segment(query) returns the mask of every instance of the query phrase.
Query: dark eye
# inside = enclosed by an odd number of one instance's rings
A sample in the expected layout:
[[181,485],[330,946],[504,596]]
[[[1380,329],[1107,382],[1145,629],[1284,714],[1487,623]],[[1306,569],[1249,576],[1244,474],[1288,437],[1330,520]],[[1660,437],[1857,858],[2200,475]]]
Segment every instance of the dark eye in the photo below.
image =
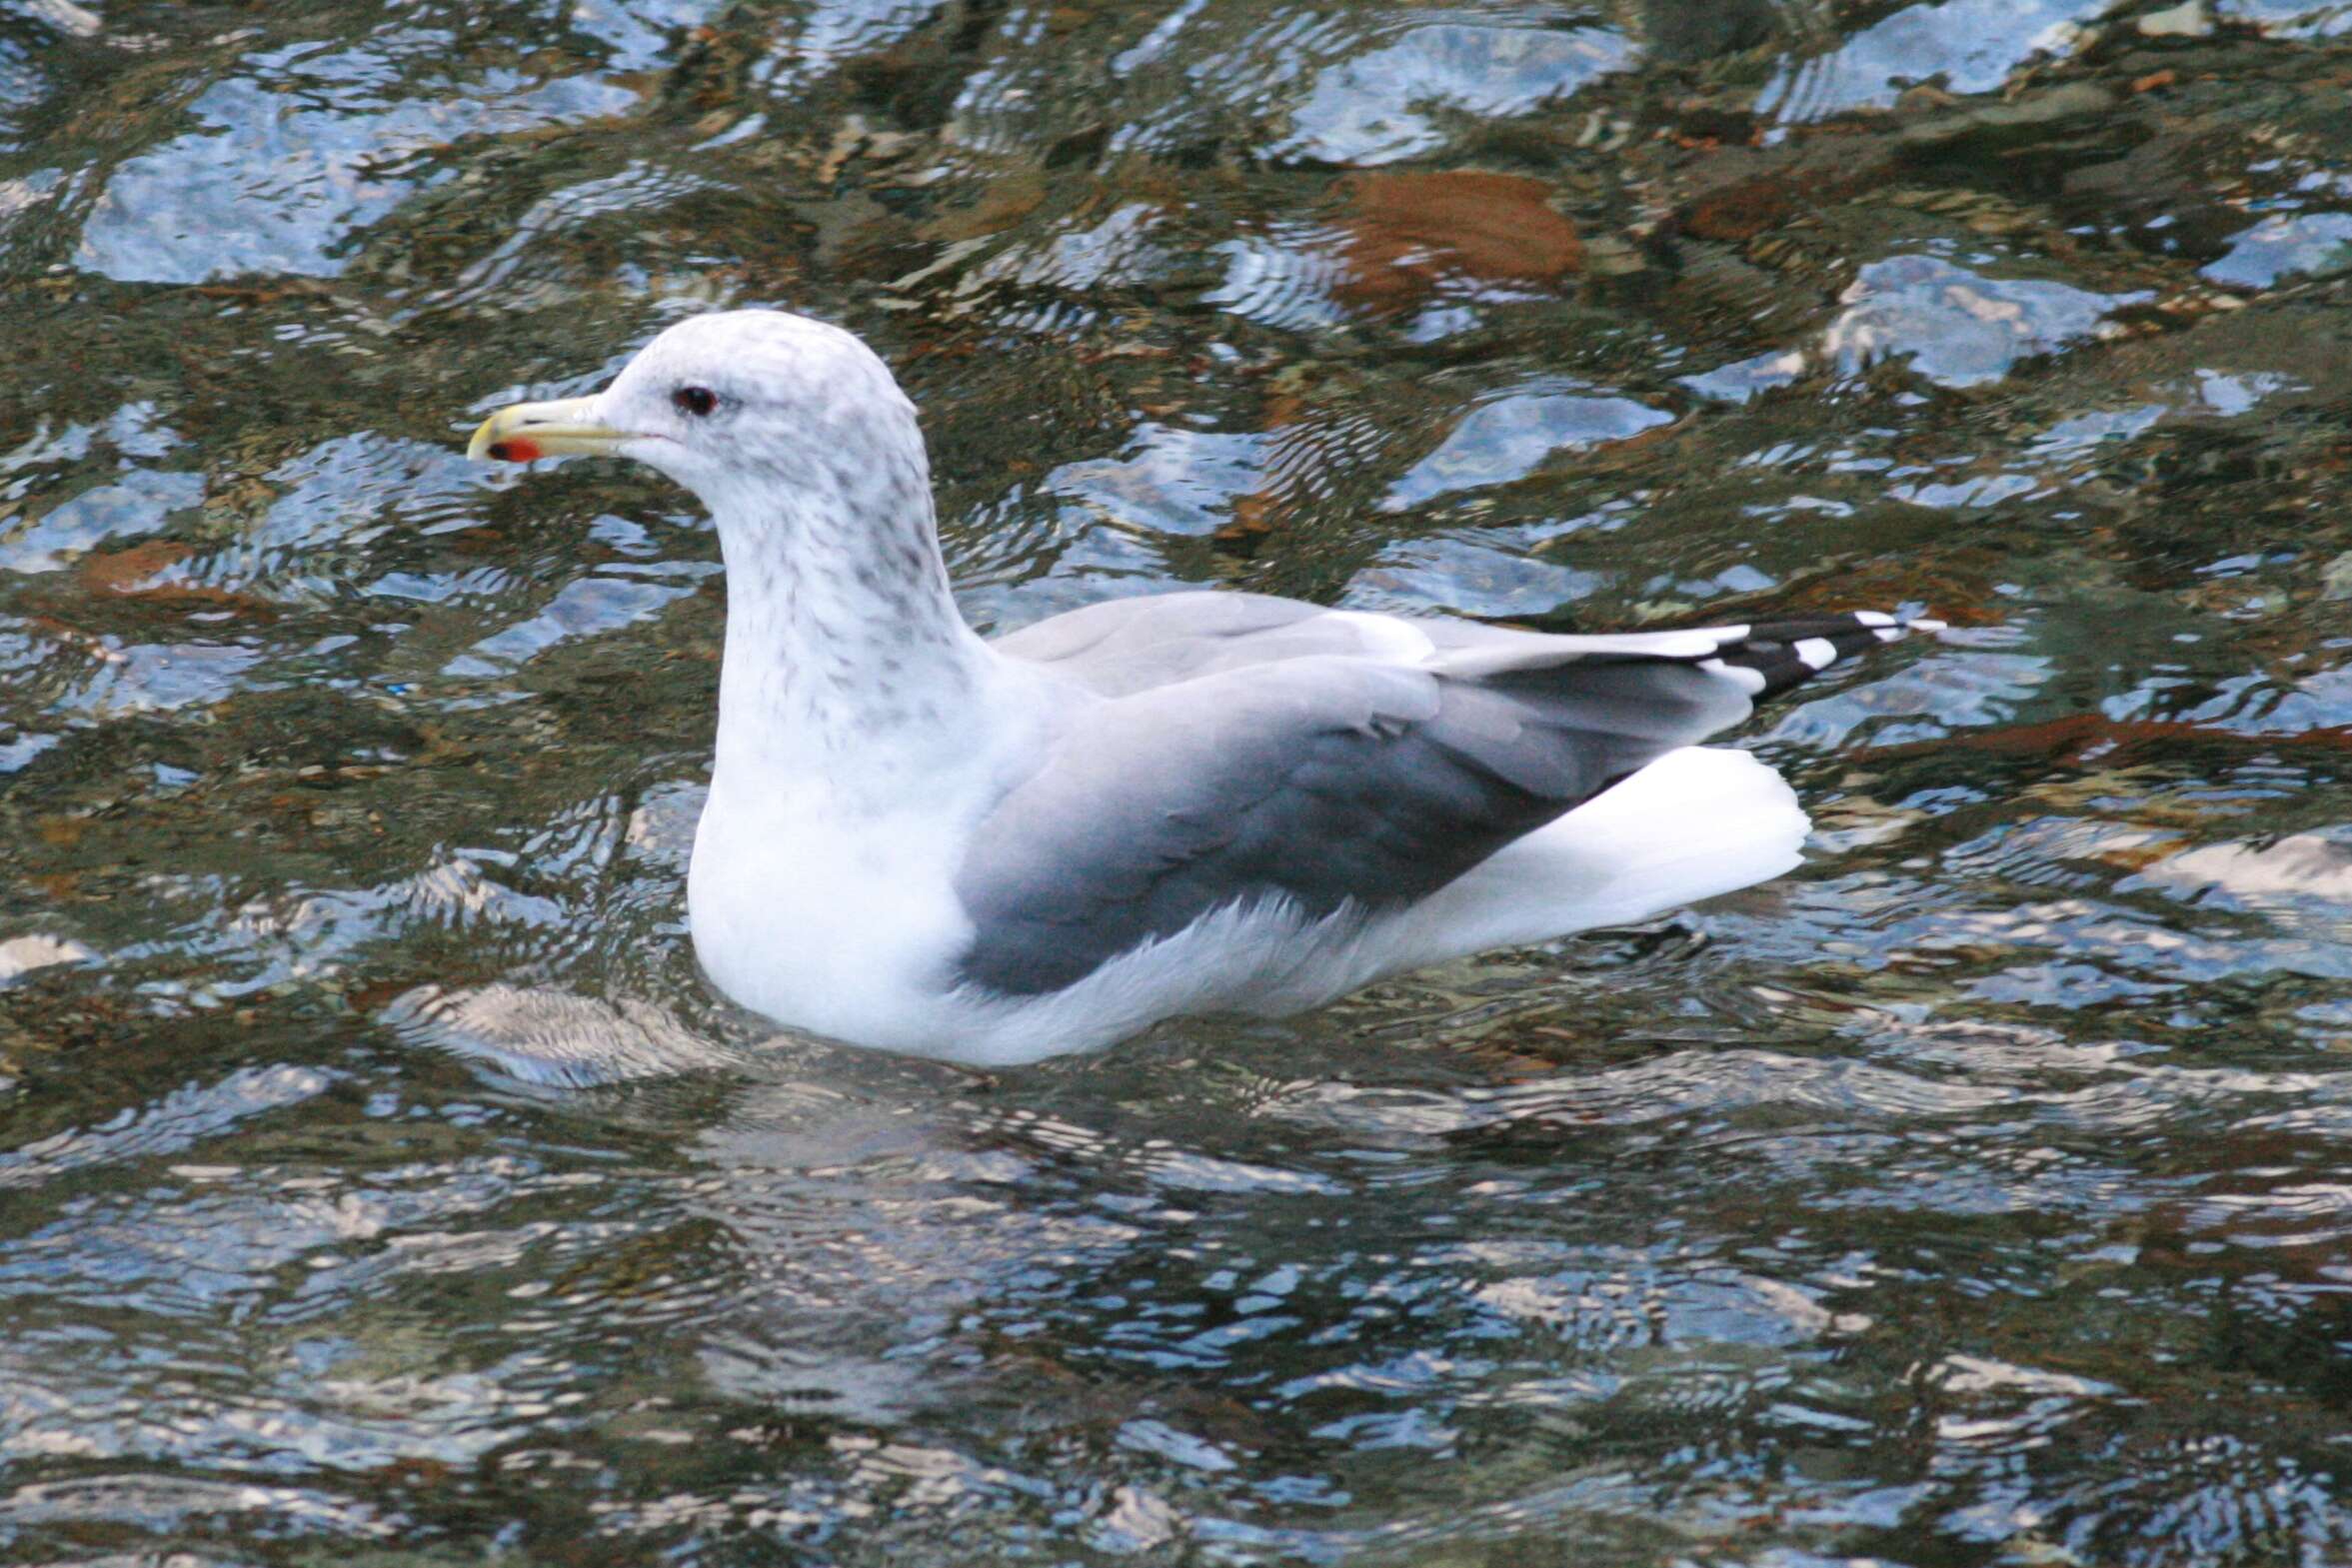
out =
[[690,384],[679,388],[672,394],[672,401],[675,407],[685,414],[698,418],[709,416],[718,406],[719,398],[710,388]]

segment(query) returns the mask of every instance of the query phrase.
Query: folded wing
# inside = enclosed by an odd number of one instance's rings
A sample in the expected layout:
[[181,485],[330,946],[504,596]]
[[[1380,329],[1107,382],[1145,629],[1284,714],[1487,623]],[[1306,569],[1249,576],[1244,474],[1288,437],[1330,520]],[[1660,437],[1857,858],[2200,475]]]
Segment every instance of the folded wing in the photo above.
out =
[[1090,705],[1073,717],[1044,760],[979,825],[956,887],[977,932],[961,977],[1000,993],[1031,994],[1067,987],[1112,958],[1233,903],[1283,899],[1307,914],[1395,909],[1430,894],[1514,839],[1571,809],[1656,758],[1746,719],[1757,700],[1902,631],[1890,618],[1865,615],[1706,631],[1586,638],[1490,633],[1432,648],[1417,665],[1321,653],[1211,671]]

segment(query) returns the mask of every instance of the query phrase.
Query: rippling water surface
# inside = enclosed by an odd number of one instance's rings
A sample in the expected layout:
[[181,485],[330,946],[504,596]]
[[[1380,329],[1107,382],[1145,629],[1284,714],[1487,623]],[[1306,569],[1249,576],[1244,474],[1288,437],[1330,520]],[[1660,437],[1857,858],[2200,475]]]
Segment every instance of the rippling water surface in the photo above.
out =
[[[1247,0],[447,0],[418,4],[11,0],[0,8],[0,1555],[12,1561],[919,1563],[2328,1564],[2352,1558],[2352,8],[2290,0],[1695,0],[1315,6]],[[681,926],[685,849],[704,781],[725,590],[707,526],[658,478],[591,462],[515,476],[462,463],[463,432],[500,400],[587,390],[670,319],[727,303],[790,304],[854,326],[901,368],[936,445],[950,558],[974,618],[1003,628],[1103,596],[1204,583],[1581,630],[1860,605],[1931,607],[1955,629],[1808,694],[1743,737],[1796,782],[1820,827],[1803,871],[1691,913],[1422,975],[1285,1024],[1184,1023],[1099,1056],[991,1077],[768,1034],[705,991]]]

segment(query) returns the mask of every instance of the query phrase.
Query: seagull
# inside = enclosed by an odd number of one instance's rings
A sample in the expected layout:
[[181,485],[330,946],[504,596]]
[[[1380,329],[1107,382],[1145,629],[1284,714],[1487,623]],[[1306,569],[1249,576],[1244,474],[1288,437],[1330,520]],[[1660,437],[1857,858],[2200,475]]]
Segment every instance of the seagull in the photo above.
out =
[[1749,753],[1694,745],[1837,662],[1941,623],[1870,612],[1629,635],[1545,635],[1450,618],[1372,614],[1241,592],[1192,591],[1111,600],[984,641],[961,617],[938,542],[927,454],[914,408],[881,358],[847,330],[777,310],[695,315],[654,337],[600,394],[499,409],[471,437],[470,458],[522,463],[571,454],[609,454],[648,464],[696,494],[716,522],[729,592],[714,766],[687,879],[690,932],[699,960],[720,992],[776,1022],[851,1042],[991,1068],[1104,1047],[1174,1016],[1220,1012],[1278,1016],[1322,1005],[1376,979],[1482,951],[1628,922],[1777,875],[1797,863],[1809,823],[1786,783]]

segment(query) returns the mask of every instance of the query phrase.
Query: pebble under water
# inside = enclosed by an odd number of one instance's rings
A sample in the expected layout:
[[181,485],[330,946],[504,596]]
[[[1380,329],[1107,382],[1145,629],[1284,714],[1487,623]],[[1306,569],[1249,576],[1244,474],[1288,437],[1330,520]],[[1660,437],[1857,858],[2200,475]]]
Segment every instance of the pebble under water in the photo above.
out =
[[[1250,0],[11,1],[0,26],[0,1561],[138,1564],[564,1564],[2324,1565],[2352,1557],[2352,7],[2292,0],[1620,0],[1323,6]],[[680,314],[752,303],[800,308],[860,331],[899,369],[933,441],[947,552],[969,615],[1003,629],[1106,596],[1203,584],[1585,632],[1868,606],[1939,614],[1953,629],[1811,688],[1739,736],[1795,784],[1819,829],[1802,870],[1688,913],[1420,974],[1293,1021],[1173,1024],[1105,1054],[990,1076],[773,1033],[708,992],[683,931],[685,855],[705,779],[726,591],[708,525],[658,476],[592,460],[517,473],[464,463],[465,433],[501,402],[586,392]]]

